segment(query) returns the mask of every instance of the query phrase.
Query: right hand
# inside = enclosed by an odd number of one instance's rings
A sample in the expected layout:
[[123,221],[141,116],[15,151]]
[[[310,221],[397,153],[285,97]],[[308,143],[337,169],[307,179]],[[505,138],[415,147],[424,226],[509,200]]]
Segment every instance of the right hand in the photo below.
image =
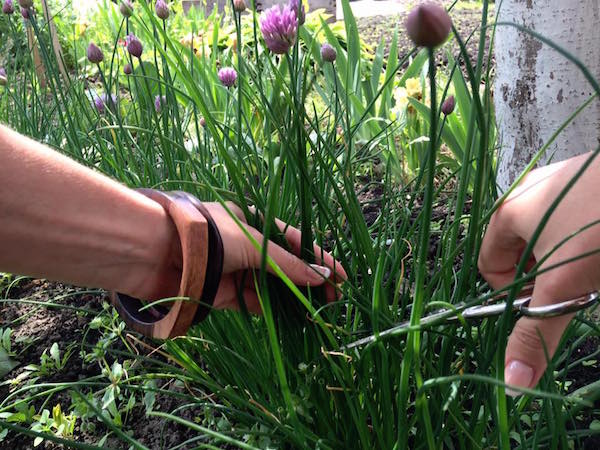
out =
[[[589,156],[590,153],[532,171],[493,215],[483,240],[479,258],[479,271],[494,289],[499,289],[513,281],[517,264],[527,243],[551,204]],[[554,355],[561,337],[573,316],[572,314],[553,318],[535,319],[524,317],[518,320],[508,341],[505,360],[505,380],[507,384],[528,388],[534,387],[545,371],[547,364],[544,347],[550,358]],[[551,216],[533,249],[532,265],[549,253],[558,243],[588,224],[600,220],[600,157],[597,157],[560,203]],[[563,265],[537,276],[530,306],[541,306],[556,303],[589,293],[600,288],[600,253]],[[560,247],[541,265],[542,269],[587,252],[600,249],[600,223],[578,234]]]

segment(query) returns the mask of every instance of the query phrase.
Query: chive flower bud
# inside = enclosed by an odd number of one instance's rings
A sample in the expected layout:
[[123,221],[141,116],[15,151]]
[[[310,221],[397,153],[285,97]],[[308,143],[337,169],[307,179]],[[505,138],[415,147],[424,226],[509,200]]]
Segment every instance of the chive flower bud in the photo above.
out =
[[87,57],[90,62],[94,64],[98,64],[103,61],[104,57],[102,50],[97,46],[93,43],[88,44],[87,53]]
[[132,67],[130,63],[128,63],[123,67],[123,71],[125,75],[131,75],[133,72]]
[[275,5],[262,14],[260,22],[260,28],[267,47],[270,51],[276,54],[286,54],[296,41],[298,22],[295,11],[288,5],[283,6]]
[[455,108],[455,97],[451,95],[444,101],[441,107],[441,109],[442,113],[446,116],[450,115],[454,110]]
[[244,0],[233,0],[233,8],[235,12],[241,13],[245,11],[247,6]]
[[293,10],[297,17],[298,21],[298,25],[301,26],[305,23],[305,19],[306,15],[304,5],[301,0],[290,0],[289,3],[290,8]]
[[29,9],[23,8],[21,6],[20,11],[20,12],[22,16],[25,20],[29,20],[30,18],[30,14]]
[[161,112],[163,104],[165,106],[167,101],[166,96],[162,95],[164,96],[157,95],[155,98],[154,104],[156,112],[159,113]]
[[223,67],[218,72],[218,77],[222,84],[227,87],[232,87],[235,83],[237,78],[237,74],[234,68],[228,67]]
[[126,46],[128,51],[131,55],[135,57],[140,58],[143,52],[143,46],[140,40],[133,34],[129,34],[126,38]]
[[13,1],[11,0],[5,0],[5,1],[2,7],[2,12],[7,15],[12,15],[14,12],[14,8]]
[[324,62],[329,62],[333,63],[336,59],[337,55],[336,49],[328,43],[324,43],[321,47],[320,53],[322,58]]
[[[111,94],[109,99],[108,94],[104,93],[100,95],[97,95],[94,99],[94,104],[99,114],[104,114],[108,103],[108,106],[117,105],[117,97],[115,94]],[[111,100],[113,105],[110,104]]]
[[0,86],[5,86],[7,83],[7,73],[5,68],[4,67],[0,67]]
[[132,16],[134,7],[131,1],[129,0],[122,0],[120,4],[119,10],[124,17],[128,18]]
[[157,0],[155,6],[155,11],[157,15],[161,20],[165,20],[169,17],[170,13],[169,8],[165,1],[163,0]]
[[202,126],[204,128],[206,125],[206,121],[204,117],[201,117],[199,121],[200,126]]
[[424,3],[419,5],[410,12],[406,20],[405,24],[407,32],[412,41],[418,46],[433,48],[445,42],[450,32],[452,24],[451,20],[445,8],[435,3]]
[[33,7],[33,0],[19,0],[19,5],[23,8],[28,9]]

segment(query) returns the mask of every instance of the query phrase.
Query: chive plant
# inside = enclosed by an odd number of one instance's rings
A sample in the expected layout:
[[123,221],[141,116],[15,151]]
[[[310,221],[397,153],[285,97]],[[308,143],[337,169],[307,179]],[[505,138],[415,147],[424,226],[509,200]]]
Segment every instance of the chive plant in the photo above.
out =
[[[576,344],[597,333],[597,327],[582,315],[569,329],[550,367],[538,388],[518,400],[505,399],[502,351],[513,319],[506,315],[496,322],[441,324],[425,328],[419,322],[430,311],[466,301],[471,305],[494,294],[477,276],[477,253],[487,221],[500,203],[495,188],[495,132],[490,90],[490,47],[487,0],[483,4],[477,59],[471,61],[462,37],[453,29],[460,50],[440,72],[435,63],[436,46],[444,41],[451,25],[444,9],[416,10],[434,16],[409,23],[409,33],[419,46],[402,59],[397,54],[398,31],[386,58],[381,44],[371,60],[364,58],[358,28],[347,0],[342,1],[346,39],[341,42],[327,22],[307,16],[303,25],[301,1],[279,6],[260,14],[235,0],[225,10],[225,20],[233,23],[234,44],[228,49],[218,35],[225,26],[218,14],[192,16],[193,27],[214,30],[197,55],[194,44],[179,43],[170,22],[178,12],[162,1],[129,3],[120,12],[105,0],[105,18],[112,21],[111,52],[93,60],[104,111],[94,106],[88,87],[74,74],[63,80],[40,18],[31,10],[25,24],[36,33],[46,74],[46,86],[39,85],[29,52],[18,54],[21,71],[7,67],[7,84],[0,93],[1,120],[128,185],[188,190],[204,200],[233,201],[243,209],[246,221],[262,231],[266,240],[252,243],[264,253],[262,269],[246,276],[258,289],[263,316],[248,315],[240,293],[240,313],[215,311],[186,337],[163,343],[173,361],[131,379],[112,381],[137,392],[148,388],[142,382],[151,377],[182,379],[191,389],[182,398],[232,423],[229,431],[192,423],[172,413],[150,413],[188,426],[197,445],[227,444],[242,448],[432,448],[531,447],[537,445],[581,444],[593,431],[576,418],[597,411],[581,397],[596,398],[592,385],[565,396],[556,383],[593,357],[573,359]],[[349,277],[338,288],[340,300],[326,305],[319,290],[295,287],[266,255],[270,241],[287,245],[274,220],[276,216],[302,230],[301,255],[308,263],[321,256],[313,253],[313,242],[333,253]],[[428,130],[408,176],[396,177],[398,153],[410,147],[407,135],[388,113],[394,105],[394,88],[423,73],[429,90],[421,101],[409,100]],[[74,385],[38,386],[41,393],[100,388],[95,380]],[[555,43],[531,33],[580,67],[598,94],[596,81],[578,61]],[[407,319],[411,328],[384,338],[379,334]],[[453,151],[453,164],[441,163],[440,144]],[[508,299],[513,298],[531,272],[515,280]],[[373,337],[367,345],[350,349],[346,346],[366,336]],[[0,404],[0,412],[10,411],[18,394]],[[136,448],[143,448],[117,427],[114,432]],[[454,112],[445,107],[452,93],[457,102]],[[12,33],[22,32],[10,17]],[[278,276],[267,275],[268,264]]]

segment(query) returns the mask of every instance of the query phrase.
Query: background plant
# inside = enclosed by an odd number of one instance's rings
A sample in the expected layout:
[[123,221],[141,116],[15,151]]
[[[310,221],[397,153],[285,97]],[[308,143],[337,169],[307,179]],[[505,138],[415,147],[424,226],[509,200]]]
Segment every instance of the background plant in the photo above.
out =
[[[259,287],[263,317],[249,316],[241,303],[241,313],[215,311],[186,337],[163,343],[172,360],[142,367],[130,365],[131,352],[116,359],[108,344],[122,339],[120,321],[111,315],[93,323],[105,333],[90,355],[106,368],[100,379],[59,386],[20,386],[3,405],[3,412],[18,413],[11,402],[20,394],[72,389],[75,415],[90,424],[94,418],[131,445],[143,448],[123,431],[131,406],[144,402],[148,414],[189,426],[198,445],[225,443],[237,447],[352,448],[523,447],[576,445],[594,432],[585,421],[597,412],[586,400],[595,399],[593,383],[565,393],[569,372],[595,357],[574,358],[574,349],[598,328],[583,314],[570,327],[539,388],[516,401],[504,398],[500,344],[512,319],[419,328],[420,318],[431,310],[492,294],[476,273],[477,253],[486,222],[498,204],[494,181],[496,139],[490,89],[490,64],[483,64],[491,42],[482,32],[476,61],[469,59],[461,36],[454,35],[461,49],[442,70],[435,70],[432,51],[423,50],[401,60],[395,52],[396,33],[388,56],[380,44],[368,61],[348,3],[344,0],[344,32],[309,14],[286,53],[272,54],[262,39],[258,14],[252,9],[243,17],[228,7],[223,17],[195,12],[185,18],[173,7],[166,22],[155,16],[154,5],[136,1],[134,15],[125,19],[109,1],[98,11],[98,27],[89,27],[72,42],[76,68],[65,81],[52,57],[41,16],[26,22],[38,37],[48,80],[44,88],[38,83],[27,51],[18,55],[24,71],[9,70],[9,83],[0,94],[2,121],[133,187],[144,186],[188,190],[204,200],[233,200],[243,208],[247,220],[274,241],[284,243],[272,220],[277,217],[303,230],[302,257],[312,259],[312,241],[335,253],[348,275],[339,302],[323,305],[321,292],[296,288],[283,276],[276,280],[263,270],[247,276]],[[195,423],[153,408],[154,378],[183,380],[189,389],[181,396],[204,412]],[[353,350],[343,349],[361,337],[377,334],[408,318],[414,326],[411,331]],[[82,56],[92,40],[105,51],[101,64],[91,64]],[[132,56],[123,45],[126,34],[136,35],[144,47],[140,58]],[[451,93],[456,99],[456,111],[442,117],[439,107]],[[409,79],[420,87],[401,106],[396,90],[410,88]],[[320,50],[326,40],[336,51],[335,62],[322,61]],[[226,66],[236,70],[236,83],[223,83],[217,73]],[[481,28],[487,29],[488,3],[483,3]],[[103,95],[105,108],[101,111],[93,100]],[[449,151],[439,156],[436,148],[443,143]],[[122,72],[126,64],[133,65],[130,76]],[[6,416],[0,416],[6,429],[12,426]],[[32,425],[31,414],[23,424]]]

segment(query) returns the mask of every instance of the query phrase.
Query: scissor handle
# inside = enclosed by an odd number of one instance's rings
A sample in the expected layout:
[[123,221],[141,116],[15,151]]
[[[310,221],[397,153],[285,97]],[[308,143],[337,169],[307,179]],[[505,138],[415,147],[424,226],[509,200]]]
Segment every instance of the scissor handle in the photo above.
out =
[[[600,298],[600,294],[596,291],[576,298],[549,305],[530,307],[531,295],[520,297],[515,300],[512,305],[512,311],[526,317],[543,318],[554,317],[576,312],[587,308],[597,302]],[[478,305],[463,310],[461,314],[465,319],[470,319],[491,317],[501,315],[506,309],[506,302]]]
[[554,317],[576,312],[587,308],[597,302],[600,297],[599,293],[597,291],[572,299],[555,304],[533,307],[528,306],[531,298],[518,307],[518,311],[524,316],[538,318]]

